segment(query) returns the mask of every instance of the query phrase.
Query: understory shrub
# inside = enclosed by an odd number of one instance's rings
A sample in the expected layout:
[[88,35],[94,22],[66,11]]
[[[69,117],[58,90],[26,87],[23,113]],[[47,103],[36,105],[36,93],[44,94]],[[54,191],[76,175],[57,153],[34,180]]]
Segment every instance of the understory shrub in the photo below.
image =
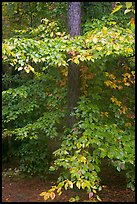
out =
[[60,195],[64,187],[66,190],[75,186],[79,189],[86,190],[89,196],[95,194],[97,199],[100,200],[100,199],[96,193],[102,189],[100,185],[100,180],[99,176],[101,160],[106,157],[115,166],[118,171],[124,170],[126,174],[127,178],[127,186],[133,190],[135,189],[135,142],[134,127],[128,127],[123,130],[120,129],[117,124],[110,122],[105,123],[101,119],[100,110],[97,105],[92,103],[89,99],[85,97],[81,97],[81,100],[73,115],[75,115],[79,121],[66,136],[62,143],[60,148],[53,153],[56,158],[50,168],[51,171],[62,169],[58,182],[57,186],[53,186],[48,192],[43,192],[40,196],[45,196],[45,200],[53,196],[55,190]]
[[50,155],[49,152],[46,140],[42,139],[44,140],[38,139],[40,140],[32,139],[30,140],[24,141],[20,147],[19,151],[18,152],[19,162],[20,170],[24,173],[28,175],[36,175],[42,178],[45,178],[49,171],[48,172],[51,157],[51,153]]

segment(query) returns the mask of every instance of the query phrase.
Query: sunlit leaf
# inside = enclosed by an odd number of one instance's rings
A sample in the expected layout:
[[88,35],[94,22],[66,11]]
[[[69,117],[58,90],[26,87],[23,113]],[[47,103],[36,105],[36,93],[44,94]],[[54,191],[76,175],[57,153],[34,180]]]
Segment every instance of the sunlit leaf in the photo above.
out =
[[47,192],[44,192],[40,193],[40,196],[44,196],[46,193]]
[[80,181],[79,180],[78,182],[77,180],[76,185],[78,188],[79,190],[81,186]]
[[98,41],[98,40],[95,36],[93,39],[94,44],[95,43],[99,42]]
[[102,201],[100,197],[97,195],[96,194],[97,200]]
[[74,58],[73,61],[74,63],[79,64],[79,60],[76,58]]
[[44,199],[45,201],[49,199],[49,193],[47,193],[44,195]]
[[50,196],[52,200],[55,198],[55,193],[53,192],[51,192]]
[[131,12],[131,9],[126,9],[124,12],[124,14]]
[[52,31],[50,34],[50,37],[53,37],[54,33]]
[[116,6],[111,13],[112,14],[120,10],[123,6],[121,5],[117,6]]
[[132,2],[126,2],[126,8],[128,9],[132,7]]
[[105,34],[107,34],[107,27],[103,27],[102,29],[102,33]]

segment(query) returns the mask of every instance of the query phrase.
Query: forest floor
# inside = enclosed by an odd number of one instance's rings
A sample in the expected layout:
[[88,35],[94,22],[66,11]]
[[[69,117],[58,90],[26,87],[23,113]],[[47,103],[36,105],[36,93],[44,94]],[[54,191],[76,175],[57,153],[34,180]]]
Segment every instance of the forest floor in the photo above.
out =
[[[13,168],[14,167],[9,164],[3,167],[2,186],[2,202],[44,202],[43,197],[39,196],[40,193],[47,190],[51,188],[52,185],[55,185],[55,183],[57,175],[54,175],[48,176],[48,178],[44,181],[36,177],[30,177],[32,178],[25,177],[20,174],[15,175],[15,174],[11,173]],[[98,194],[102,201],[100,202],[135,202],[135,192],[133,192],[129,189],[126,188],[126,180],[123,172],[119,172],[112,167],[107,165],[106,162],[102,165],[100,176],[102,185],[104,186],[102,192],[101,190]],[[64,193],[60,196],[56,196],[54,200],[49,200],[46,202],[68,202],[70,198],[70,197],[74,197],[79,194],[80,198],[79,202],[86,202],[87,199],[88,201],[88,196],[85,192],[76,190],[68,190],[63,192]]]

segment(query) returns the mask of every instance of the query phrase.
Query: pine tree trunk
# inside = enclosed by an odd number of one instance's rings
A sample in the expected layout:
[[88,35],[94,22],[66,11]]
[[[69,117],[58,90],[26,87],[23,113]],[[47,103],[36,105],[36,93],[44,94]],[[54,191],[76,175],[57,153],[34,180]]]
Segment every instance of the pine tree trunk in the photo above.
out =
[[[73,110],[74,108],[77,104],[80,94],[80,70],[78,65],[72,62],[69,62],[68,73],[68,127],[71,129],[76,121],[76,120],[74,116],[70,116],[70,114]],[[69,34],[72,36],[80,35],[81,31],[81,7],[80,2],[69,2],[68,12],[68,24]]]

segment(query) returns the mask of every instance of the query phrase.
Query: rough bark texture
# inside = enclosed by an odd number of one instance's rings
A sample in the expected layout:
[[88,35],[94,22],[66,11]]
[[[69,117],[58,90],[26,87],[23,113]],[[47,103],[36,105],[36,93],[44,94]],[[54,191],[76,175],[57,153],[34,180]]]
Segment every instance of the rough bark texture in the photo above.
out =
[[[69,62],[68,73],[68,127],[71,128],[72,128],[76,120],[75,121],[75,117],[71,116],[70,115],[70,114],[73,110],[76,105],[80,95],[80,71],[79,66],[73,63],[74,62]],[[69,34],[72,36],[80,35],[81,29],[81,7],[80,2],[69,2],[68,13],[68,24]]]
[[68,13],[68,25],[69,33],[71,36],[80,35],[81,33],[81,3],[79,2],[69,2]]

